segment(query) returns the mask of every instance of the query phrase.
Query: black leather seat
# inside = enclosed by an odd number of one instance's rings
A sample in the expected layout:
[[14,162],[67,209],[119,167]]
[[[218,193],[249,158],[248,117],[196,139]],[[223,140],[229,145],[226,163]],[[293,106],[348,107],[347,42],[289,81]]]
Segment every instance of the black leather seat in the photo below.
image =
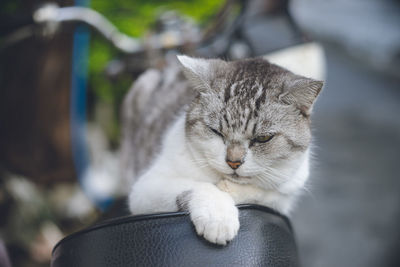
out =
[[268,208],[255,205],[241,205],[240,210],[240,220],[241,226],[238,236],[226,246],[222,246],[211,244],[197,235],[187,213],[180,212],[124,217],[111,220],[96,225],[66,237],[57,244],[53,250],[51,267],[78,266],[86,267],[94,266],[98,267],[106,266],[226,266],[298,266],[298,257],[295,242],[289,220],[285,217]]

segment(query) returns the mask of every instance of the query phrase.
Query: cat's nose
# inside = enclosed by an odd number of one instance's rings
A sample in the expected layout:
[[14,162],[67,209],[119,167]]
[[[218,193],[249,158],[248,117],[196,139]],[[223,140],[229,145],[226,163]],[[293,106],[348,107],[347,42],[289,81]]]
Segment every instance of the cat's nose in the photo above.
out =
[[235,170],[235,169],[239,168],[242,163],[242,161],[233,161],[235,162],[228,160],[226,160],[227,163],[231,168]]

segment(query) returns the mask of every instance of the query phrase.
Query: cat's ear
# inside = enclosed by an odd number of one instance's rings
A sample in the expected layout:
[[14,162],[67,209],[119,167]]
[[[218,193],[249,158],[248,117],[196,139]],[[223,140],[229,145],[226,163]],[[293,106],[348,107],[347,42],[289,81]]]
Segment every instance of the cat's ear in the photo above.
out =
[[184,73],[186,77],[194,88],[200,92],[206,93],[212,91],[210,86],[211,82],[215,77],[217,70],[221,65],[226,64],[224,61],[216,59],[209,59],[193,58],[188,56],[182,55],[176,56],[180,62],[183,66]]
[[301,112],[305,116],[309,116],[311,113],[312,107],[323,86],[323,82],[316,80],[299,76],[296,76],[296,78],[286,81],[283,87],[283,92],[279,96],[279,100],[285,104],[290,105],[295,105]]

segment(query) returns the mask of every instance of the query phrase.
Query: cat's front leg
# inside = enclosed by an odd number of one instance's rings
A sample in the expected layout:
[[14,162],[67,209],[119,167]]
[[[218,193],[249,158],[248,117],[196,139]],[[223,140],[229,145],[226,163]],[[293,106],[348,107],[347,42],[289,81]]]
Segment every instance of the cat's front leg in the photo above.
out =
[[294,196],[284,194],[280,193],[276,190],[272,190],[264,189],[260,187],[250,184],[240,184],[224,179],[217,183],[217,187],[221,190],[228,193],[233,199],[236,204],[257,204],[269,207],[274,209],[284,214],[288,215],[292,207],[292,203]]
[[257,204],[257,199],[260,199],[259,195],[261,195],[266,192],[255,186],[246,184],[240,184],[232,182],[226,179],[222,179],[221,181],[217,183],[217,187],[221,190],[229,194],[233,199],[236,205],[237,204],[248,204],[250,203]]
[[189,210],[191,219],[195,227],[197,234],[202,236],[207,240],[213,243],[224,245],[235,237],[239,229],[239,225],[238,210],[232,198],[227,193],[220,190],[212,184],[207,184],[205,183],[193,189],[182,193],[177,200],[178,206],[185,207]]

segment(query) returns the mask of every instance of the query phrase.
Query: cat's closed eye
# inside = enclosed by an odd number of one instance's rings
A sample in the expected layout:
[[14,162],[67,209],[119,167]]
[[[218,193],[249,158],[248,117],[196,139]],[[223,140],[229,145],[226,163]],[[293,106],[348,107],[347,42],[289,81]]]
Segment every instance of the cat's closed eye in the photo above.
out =
[[221,137],[222,138],[223,138],[225,137],[221,134],[223,133],[221,133],[217,130],[211,127],[208,127],[209,129],[217,135]]

